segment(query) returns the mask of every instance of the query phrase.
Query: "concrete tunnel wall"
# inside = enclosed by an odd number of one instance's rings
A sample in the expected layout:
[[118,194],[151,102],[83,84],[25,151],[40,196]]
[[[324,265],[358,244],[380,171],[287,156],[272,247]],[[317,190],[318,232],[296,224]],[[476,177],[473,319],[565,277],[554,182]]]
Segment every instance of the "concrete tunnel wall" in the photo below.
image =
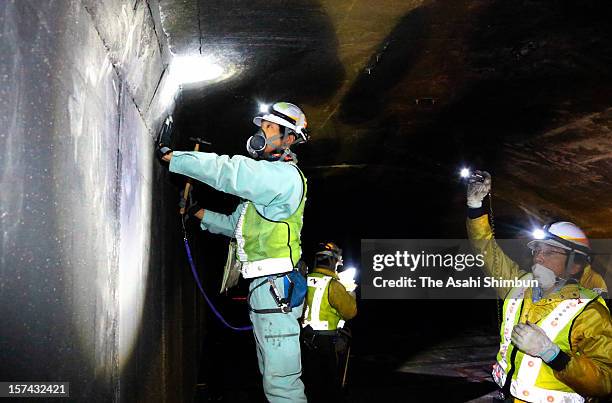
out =
[[168,194],[166,176],[152,158],[154,138],[165,115],[173,109],[173,99],[163,95],[170,53],[161,27],[157,0],[66,0],[62,1],[6,0],[0,2],[0,167],[1,184],[0,197],[0,302],[2,322],[0,333],[0,381],[69,381],[71,401],[103,402],[114,401],[190,401],[195,380],[201,310],[188,271],[171,263],[181,244],[176,220],[169,215],[177,206],[173,198],[154,196]]

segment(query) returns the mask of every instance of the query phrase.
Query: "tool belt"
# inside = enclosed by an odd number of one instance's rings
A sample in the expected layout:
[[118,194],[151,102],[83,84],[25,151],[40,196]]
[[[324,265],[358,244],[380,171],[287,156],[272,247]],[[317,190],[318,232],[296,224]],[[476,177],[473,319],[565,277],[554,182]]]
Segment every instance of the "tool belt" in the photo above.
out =
[[339,328],[335,330],[315,330],[309,325],[303,328],[302,327],[301,337],[302,341],[310,350],[317,350],[317,338],[326,337],[331,338],[337,352],[342,352],[339,350],[345,350],[348,345],[350,344],[352,337],[350,330],[343,328]]
[[[250,311],[259,314],[284,313],[292,312],[292,308],[299,306],[303,303],[307,290],[306,281],[298,271],[294,270],[292,271],[269,276],[250,291],[247,297],[247,304]],[[251,306],[250,301],[251,296],[254,291],[265,284],[269,284],[269,291],[278,308],[260,309],[255,309]],[[285,295],[282,296],[275,282],[276,279],[284,277],[285,283]]]

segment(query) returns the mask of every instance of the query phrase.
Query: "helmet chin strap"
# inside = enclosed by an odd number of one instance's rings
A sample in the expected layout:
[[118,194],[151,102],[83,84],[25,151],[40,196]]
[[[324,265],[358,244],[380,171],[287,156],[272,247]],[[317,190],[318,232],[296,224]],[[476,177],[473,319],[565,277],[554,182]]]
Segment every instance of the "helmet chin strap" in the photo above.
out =
[[[278,147],[269,153],[264,153],[264,157],[268,160],[275,161],[292,161],[297,163],[297,155],[290,150],[289,146],[282,146]],[[271,142],[279,138],[282,140],[287,137],[289,133],[287,128],[283,128],[285,133],[281,134],[275,135],[266,140],[266,145],[272,145]]]
[[564,278],[567,279],[570,277],[570,272],[574,264],[575,256],[576,251],[572,250],[571,251],[568,255],[566,262],[564,274]]

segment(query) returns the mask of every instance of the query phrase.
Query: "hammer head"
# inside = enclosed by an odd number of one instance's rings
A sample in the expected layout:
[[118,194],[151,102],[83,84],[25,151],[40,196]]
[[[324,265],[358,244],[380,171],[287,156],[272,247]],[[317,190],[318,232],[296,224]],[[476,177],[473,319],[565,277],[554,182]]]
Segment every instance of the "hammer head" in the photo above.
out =
[[157,145],[171,146],[172,142],[172,138],[174,131],[173,117],[170,114],[165,120],[160,129],[158,133],[157,140]]
[[190,137],[189,140],[201,144],[207,145],[211,145],[211,143],[207,141],[202,139],[199,137]]

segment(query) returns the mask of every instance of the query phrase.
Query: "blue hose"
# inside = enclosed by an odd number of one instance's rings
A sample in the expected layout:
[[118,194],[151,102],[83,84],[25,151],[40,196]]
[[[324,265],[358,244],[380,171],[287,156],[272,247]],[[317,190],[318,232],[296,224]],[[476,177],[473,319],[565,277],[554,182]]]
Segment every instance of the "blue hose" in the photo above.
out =
[[[191,270],[197,285],[199,289],[206,301],[212,311],[215,315],[226,327],[236,331],[249,331],[253,329],[253,326],[239,327],[235,327],[229,324],[223,317],[215,307],[212,302],[209,298],[204,290],[199,278],[192,256],[185,230],[184,235],[184,242],[187,255]],[[183,226],[184,228],[184,221]]]

